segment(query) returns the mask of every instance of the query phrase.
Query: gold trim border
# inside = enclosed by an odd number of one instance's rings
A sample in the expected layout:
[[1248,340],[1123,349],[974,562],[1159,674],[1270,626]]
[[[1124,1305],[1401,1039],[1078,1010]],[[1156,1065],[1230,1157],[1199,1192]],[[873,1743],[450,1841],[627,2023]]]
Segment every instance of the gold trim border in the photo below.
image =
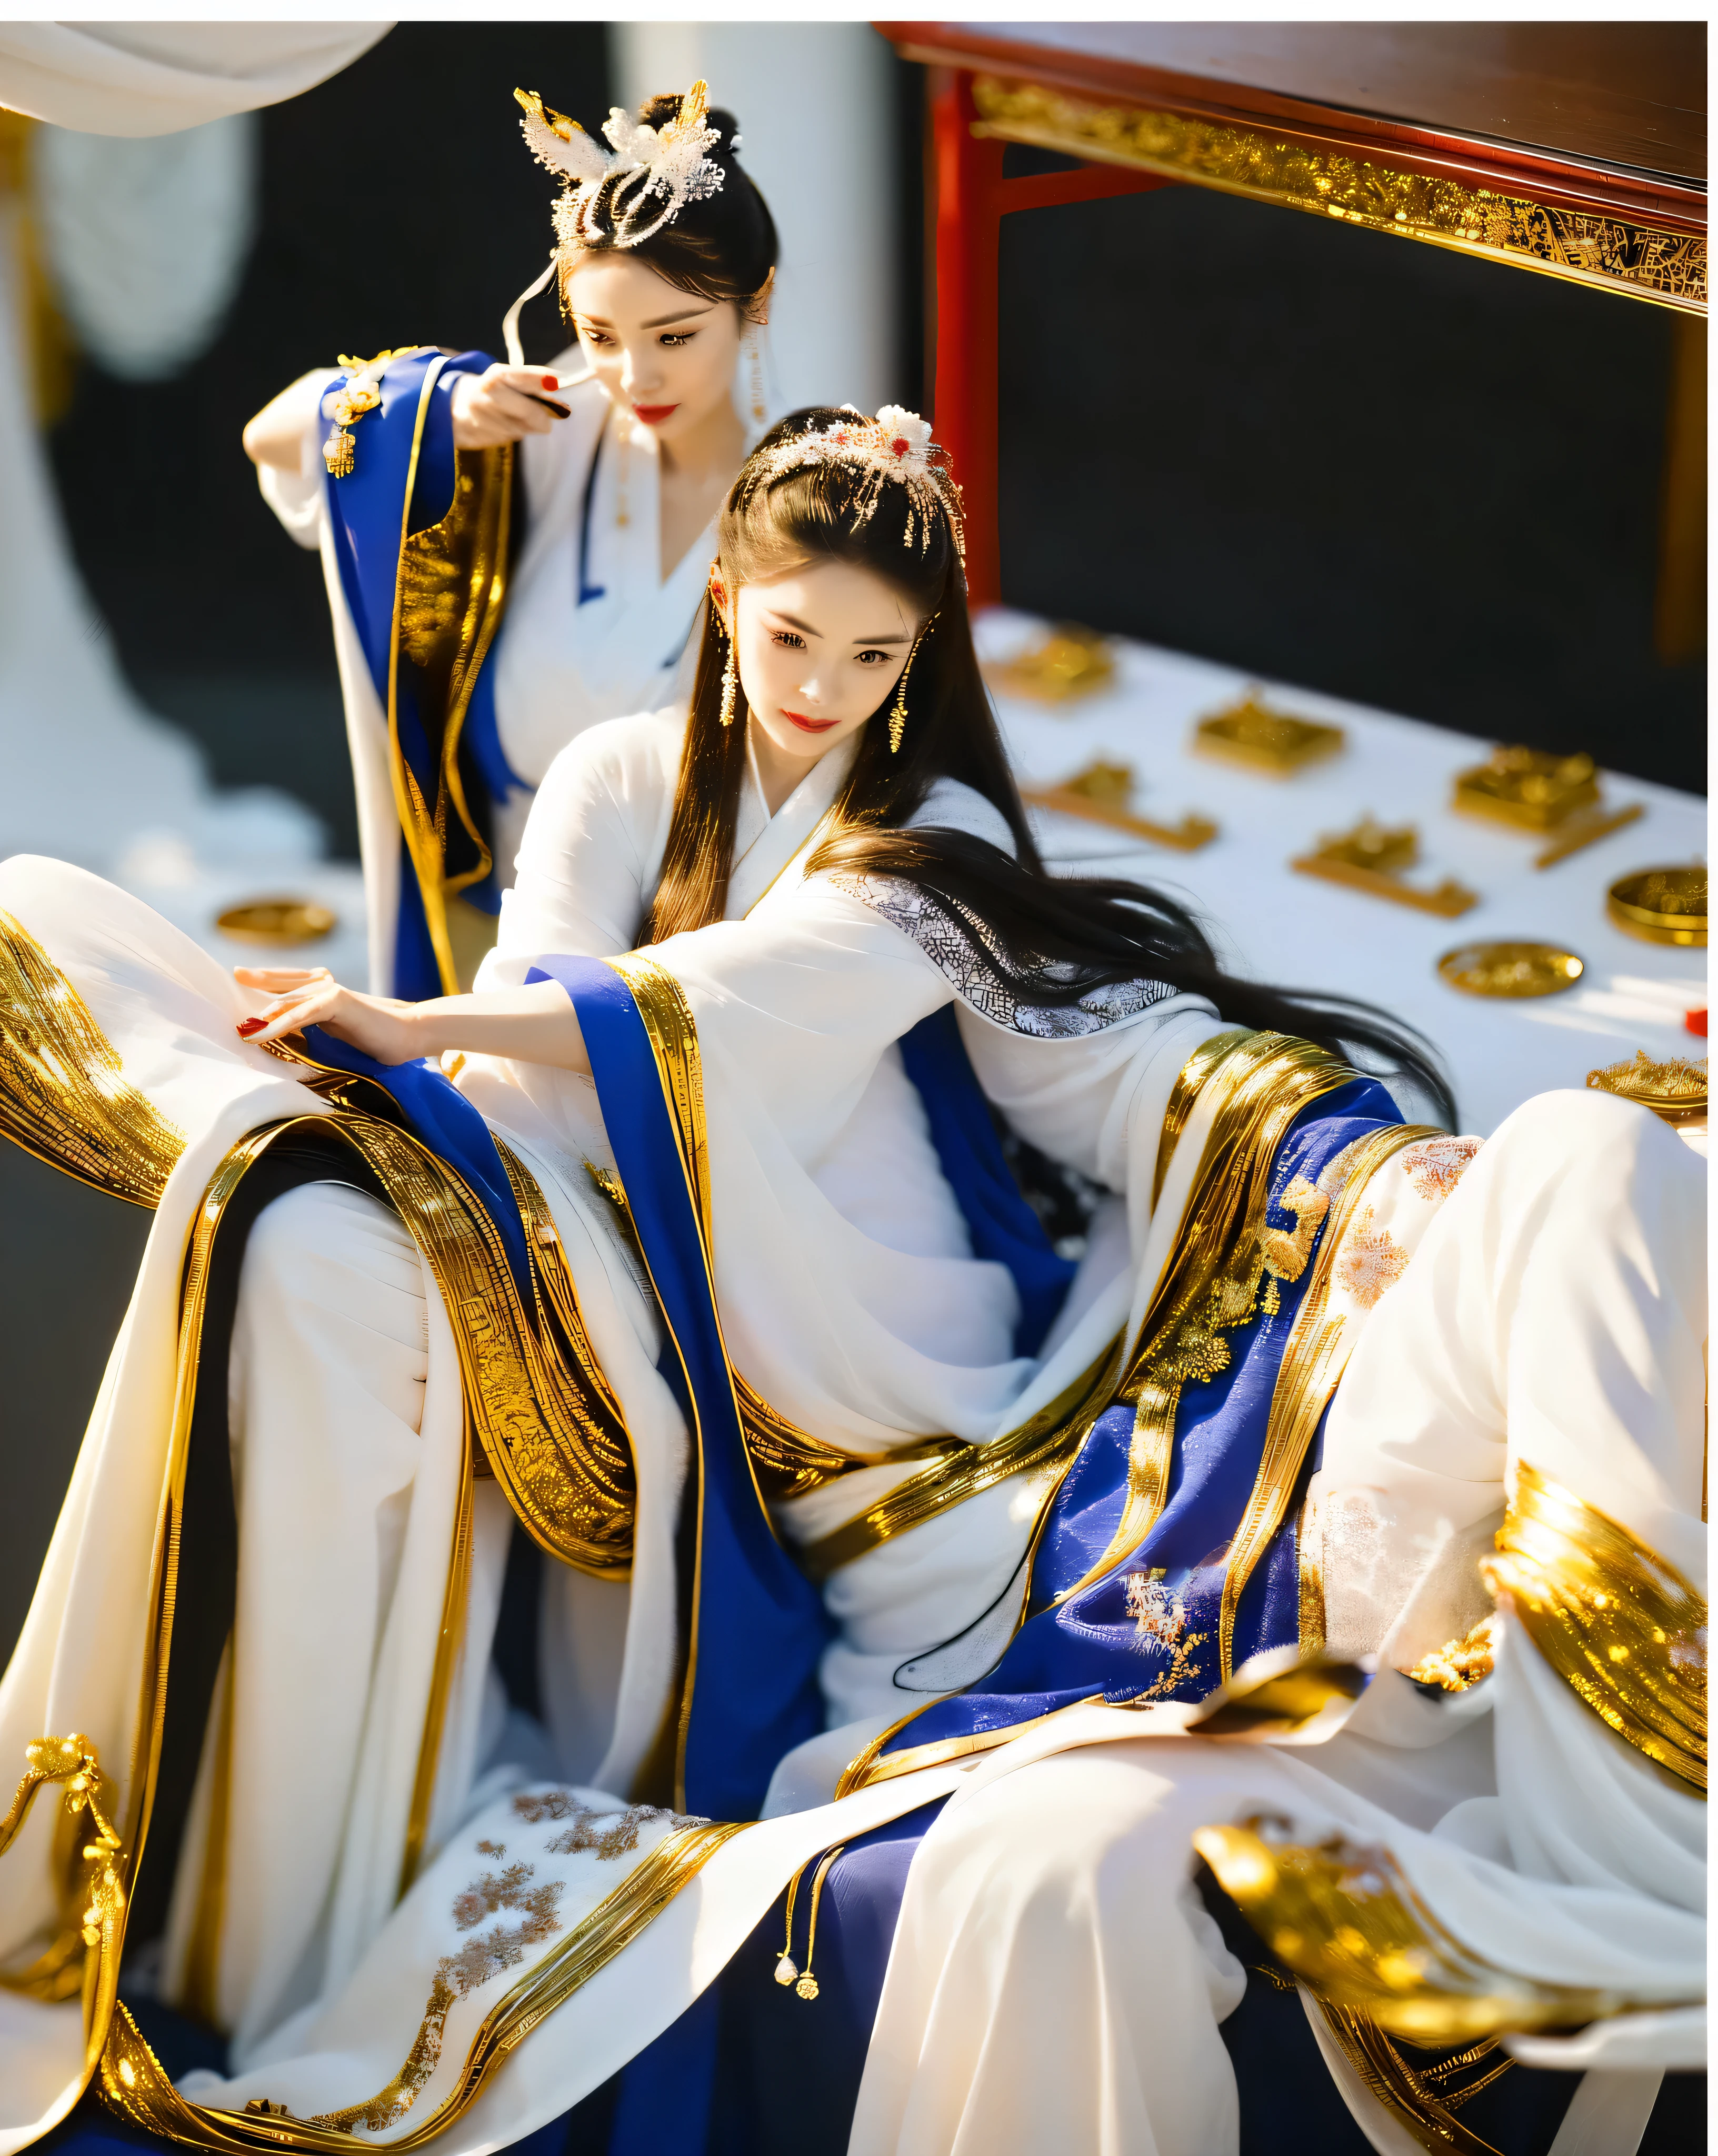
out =
[[978,73],[972,83],[980,135],[1028,144],[1090,161],[1122,166],[1516,266],[1703,316],[1707,313],[1706,239],[1618,217],[1565,208],[1341,154],[1246,127],[1139,106],[1100,105],[1045,85]]

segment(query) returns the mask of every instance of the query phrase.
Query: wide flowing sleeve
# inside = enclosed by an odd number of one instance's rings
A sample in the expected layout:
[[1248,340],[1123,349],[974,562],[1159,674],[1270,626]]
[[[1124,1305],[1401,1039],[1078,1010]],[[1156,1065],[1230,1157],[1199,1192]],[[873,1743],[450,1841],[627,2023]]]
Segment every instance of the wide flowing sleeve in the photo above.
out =
[[685,724],[684,711],[672,708],[608,721],[577,737],[554,759],[532,803],[517,857],[515,886],[503,893],[496,944],[482,965],[474,984],[480,990],[521,985],[532,964],[543,955],[610,957],[632,949],[639,939],[659,875],[666,843]]
[[264,464],[257,467],[258,485],[264,499],[295,542],[309,552],[320,547],[325,521],[325,471],[321,446],[326,424],[321,417],[321,397],[339,374],[336,368],[310,370],[291,385],[290,393],[302,414],[300,465],[296,472],[286,472]]

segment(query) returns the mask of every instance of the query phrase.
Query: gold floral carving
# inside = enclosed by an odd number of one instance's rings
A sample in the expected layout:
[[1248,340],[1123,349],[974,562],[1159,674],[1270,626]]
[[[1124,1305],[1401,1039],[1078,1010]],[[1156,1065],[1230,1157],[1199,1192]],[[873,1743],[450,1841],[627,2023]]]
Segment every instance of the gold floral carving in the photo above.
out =
[[1563,208],[1357,158],[1238,126],[1139,107],[1100,105],[1049,86],[979,75],[973,81],[973,99],[985,132],[1077,157],[1149,170],[1164,176],[1569,279],[1694,312],[1706,311],[1705,239],[1618,218]]

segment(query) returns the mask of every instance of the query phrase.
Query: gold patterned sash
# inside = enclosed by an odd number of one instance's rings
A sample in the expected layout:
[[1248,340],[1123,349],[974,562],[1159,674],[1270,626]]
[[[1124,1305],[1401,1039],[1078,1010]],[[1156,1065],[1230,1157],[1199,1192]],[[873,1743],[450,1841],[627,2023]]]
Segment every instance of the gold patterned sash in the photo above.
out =
[[1703,1795],[1707,1789],[1706,1602],[1677,1570],[1614,1521],[1523,1460],[1493,1555],[1481,1567],[1495,1594],[1505,1596],[1541,1656],[1608,1727]]

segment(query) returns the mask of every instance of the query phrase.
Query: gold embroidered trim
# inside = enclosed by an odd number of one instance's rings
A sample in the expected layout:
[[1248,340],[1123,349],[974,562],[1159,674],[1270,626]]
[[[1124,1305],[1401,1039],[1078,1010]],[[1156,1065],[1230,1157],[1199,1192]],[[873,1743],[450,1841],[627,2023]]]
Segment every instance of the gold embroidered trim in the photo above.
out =
[[474,1515],[474,1449],[468,1441],[463,1447],[452,1543],[428,1697],[420,1741],[395,1899],[403,1899],[415,1879],[426,1848],[449,1697],[459,1661],[469,1601]]
[[1309,1491],[1295,1527],[1298,1586],[1298,1644],[1302,1658],[1322,1655],[1326,1644],[1326,1610],[1323,1570],[1323,1530],[1315,1494]]
[[1466,1634],[1425,1655],[1404,1673],[1413,1682],[1437,1686],[1448,1693],[1459,1693],[1470,1689],[1493,1674],[1498,1620],[1495,1612],[1477,1622]]
[[[1357,1332],[1353,1324],[1326,1317],[1334,1275],[1340,1277],[1348,1229],[1372,1177],[1395,1153],[1427,1134],[1422,1127],[1397,1126],[1374,1132],[1345,1147],[1325,1167],[1315,1188],[1297,1176],[1281,1203],[1292,1204],[1297,1184],[1304,1195],[1299,1219],[1323,1222],[1323,1240],[1279,1368],[1255,1482],[1231,1543],[1223,1578],[1219,1614],[1220,1681],[1232,1676],[1233,1631],[1241,1594],[1283,1518],[1321,1417],[1337,1384]],[[1297,1245],[1300,1267],[1304,1270],[1305,1252]]]
[[1219,1087],[1218,1105],[1177,1234],[1173,1253],[1155,1291],[1140,1335],[1141,1343],[1115,1397],[1136,1407],[1127,1490],[1120,1522],[1104,1554],[1060,1599],[1080,1593],[1139,1546],[1162,1510],[1172,1462],[1176,1418],[1182,1387],[1219,1375],[1231,1358],[1225,1337],[1253,1316],[1265,1275],[1295,1279],[1303,1267],[1295,1236],[1269,1229],[1266,1217],[1275,1151],[1295,1118],[1309,1102],[1351,1081],[1354,1073],[1347,1063],[1311,1044],[1266,1031],[1208,1044],[1188,1064],[1200,1084]]
[[[558,1945],[529,1970],[484,2017],[449,2095],[415,2127],[386,2143],[389,2150],[416,2150],[466,2114],[505,2058],[535,2027],[637,1938],[724,1843],[746,1829],[738,1824],[695,1825],[670,1834]],[[131,2123],[193,2148],[218,2152],[300,2150],[344,2152],[375,2149],[376,2143],[341,2128],[289,2118],[281,2106],[263,2105],[244,2113],[193,2105],[177,2092],[121,2004],[100,2062],[102,2094],[110,2107]]]
[[1505,1596],[1546,1661],[1616,1734],[1704,1794],[1707,1788],[1706,1602],[1675,1568],[1615,1522],[1524,1460],[1520,1462],[1495,1555],[1485,1560],[1481,1568],[1495,1594]]
[[1059,88],[980,74],[972,82],[973,98],[984,131],[1080,157],[1098,159],[1551,275],[1700,315],[1706,306],[1706,247],[1705,236],[1511,197],[1448,178],[1418,173],[1223,122],[1132,106],[1100,105]]
[[23,1969],[0,1974],[0,1987],[54,2005],[81,1994],[85,2032],[85,2076],[95,2066],[115,1999],[126,1910],[129,1861],[120,1835],[107,1815],[112,1798],[94,1745],[83,1735],[37,1739],[25,1748],[25,1770],[0,1828],[0,1856],[11,1848],[43,1789],[58,1785],[62,1793],[62,1814],[54,1838],[51,1868],[64,1884],[61,1929],[46,1950]]
[[28,1152],[87,1184],[131,1203],[154,1208],[187,1142],[183,1134],[125,1076],[121,1060],[72,983],[16,918],[0,912],[0,1132]]
[[[408,529],[429,401],[446,362],[438,357],[428,363],[422,381],[404,490],[387,693],[390,773],[398,820],[423,899],[426,924],[445,994],[458,993],[460,984],[448,921],[448,900],[489,875],[491,852],[469,807],[459,766],[459,746],[478,674],[500,624],[506,596],[513,465],[512,445],[457,452],[454,499],[442,521],[415,534]],[[441,719],[435,798],[428,803],[405,756],[399,737],[399,667],[402,653],[418,670],[427,722],[438,710]],[[451,875],[447,866],[447,844],[455,824],[475,853],[476,865]]]
[[1256,1817],[1239,1825],[1210,1825],[1194,1832],[1194,1845],[1271,1950],[1325,2002],[1370,2019],[1392,2035],[1428,2045],[1461,2044],[1510,2031],[1578,2026],[1623,2010],[1633,2003],[1619,1994],[1541,1983],[1489,1964],[1454,1938],[1419,1899],[1387,1848],[1351,1844],[1339,1835],[1315,1846],[1294,1845],[1283,1820]]
[[1366,2015],[1319,1999],[1320,2012],[1332,2036],[1364,2087],[1424,2148],[1438,2156],[1503,2156],[1503,2153],[1464,2125],[1454,2112],[1495,2082],[1515,2063],[1506,2055],[1487,2071],[1464,2082],[1456,2078],[1461,2072],[1495,2056],[1499,2047],[1495,2037],[1416,2071],[1376,2021]]

